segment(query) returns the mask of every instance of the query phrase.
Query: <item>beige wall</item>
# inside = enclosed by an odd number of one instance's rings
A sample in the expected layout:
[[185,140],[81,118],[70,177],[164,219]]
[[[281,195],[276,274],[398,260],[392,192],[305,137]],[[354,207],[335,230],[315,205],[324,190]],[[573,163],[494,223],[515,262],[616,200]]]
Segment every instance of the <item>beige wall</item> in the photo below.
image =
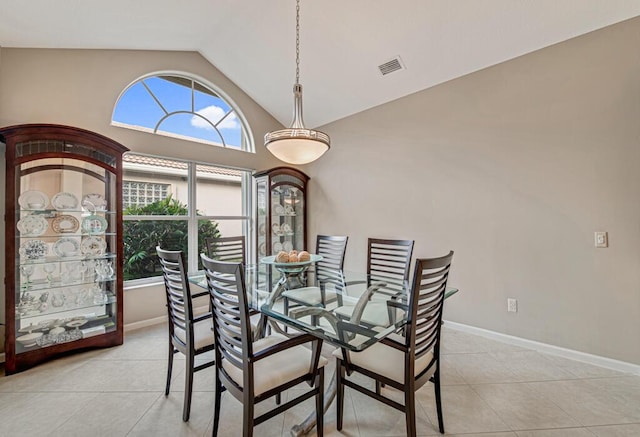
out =
[[[332,149],[320,160],[304,169],[310,174],[310,236],[320,232],[350,235],[346,267],[365,268],[367,236],[416,239],[415,256],[424,257],[444,254],[450,249],[456,250],[450,284],[463,290],[446,303],[446,319],[550,344],[640,364],[640,17],[487,69],[355,115],[323,127],[332,137]],[[594,231],[609,231],[610,248],[594,249]],[[518,298],[519,313],[507,313],[506,297]]]
[[[135,152],[193,160],[250,169],[264,169],[282,164],[262,147],[264,133],[282,127],[278,122],[200,55],[194,52],[95,50],[56,50],[0,48],[0,126],[28,123],[55,123],[72,125],[97,132],[120,142]],[[256,144],[256,155],[110,126],[113,107],[120,93],[132,82],[141,76],[158,71],[186,72],[200,77],[222,89],[237,105],[246,117]],[[125,294],[125,323],[130,323],[166,314],[164,295],[162,287],[128,290]],[[3,310],[0,320],[5,319]]]
[[[262,146],[262,138],[267,131],[282,127],[279,123],[199,54],[194,52],[95,50],[59,50],[2,48],[0,68],[0,126],[25,123],[54,123],[74,125],[100,133],[120,142],[136,152],[187,159],[252,169],[268,168],[280,164]],[[110,126],[112,111],[119,94],[132,82],[144,75],[159,71],[172,71],[185,72],[199,76],[220,88],[235,102],[244,114],[251,128],[257,147],[257,154],[246,153]]]

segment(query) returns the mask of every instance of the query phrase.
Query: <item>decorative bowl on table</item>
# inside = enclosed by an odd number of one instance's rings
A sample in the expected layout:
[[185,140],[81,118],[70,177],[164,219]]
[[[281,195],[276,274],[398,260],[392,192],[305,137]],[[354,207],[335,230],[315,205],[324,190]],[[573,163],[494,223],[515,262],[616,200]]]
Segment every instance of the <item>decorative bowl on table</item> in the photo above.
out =
[[320,255],[310,254],[310,259],[306,261],[290,262],[277,262],[276,259],[277,256],[270,256],[262,258],[261,262],[265,264],[273,265],[277,269],[284,272],[300,272],[305,270],[311,264],[319,261],[324,258]]

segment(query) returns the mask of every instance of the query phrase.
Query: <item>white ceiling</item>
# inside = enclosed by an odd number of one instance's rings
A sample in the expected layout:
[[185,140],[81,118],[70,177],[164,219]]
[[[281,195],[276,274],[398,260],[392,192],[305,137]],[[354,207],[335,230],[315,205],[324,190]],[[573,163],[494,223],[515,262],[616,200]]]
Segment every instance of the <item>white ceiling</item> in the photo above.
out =
[[[640,15],[640,0],[301,0],[301,82],[304,87],[305,122],[308,127],[316,127],[366,109],[599,28]],[[293,102],[292,87],[295,77],[295,0],[28,0],[0,0],[0,46],[9,47],[192,50],[198,51],[287,127],[291,123]],[[383,78],[378,71],[377,66],[399,54],[407,68]]]

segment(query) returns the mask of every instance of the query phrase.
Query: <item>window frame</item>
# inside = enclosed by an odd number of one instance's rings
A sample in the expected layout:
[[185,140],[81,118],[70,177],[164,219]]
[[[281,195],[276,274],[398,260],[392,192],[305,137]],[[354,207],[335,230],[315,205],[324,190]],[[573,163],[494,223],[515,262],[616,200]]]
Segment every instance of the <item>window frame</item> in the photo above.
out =
[[[239,220],[243,221],[242,227],[246,242],[246,247],[248,259],[253,259],[254,251],[254,239],[250,237],[253,229],[253,200],[252,173],[256,170],[206,162],[133,152],[127,152],[127,155],[133,155],[181,162],[187,164],[187,184],[188,190],[187,215],[122,215],[123,221],[188,221],[188,235],[187,242],[188,246],[187,261],[187,269],[190,273],[198,271],[198,259],[200,255],[198,251],[198,220]],[[197,169],[198,165],[241,171],[242,215],[236,216],[210,215],[197,215],[197,197],[196,193],[197,185]],[[123,281],[126,288],[134,288],[140,286],[163,283],[162,275]],[[126,162],[123,161],[123,175],[126,168]]]
[[[211,82],[200,76],[186,72],[170,70],[164,70],[149,73],[139,77],[127,85],[120,93],[113,107],[110,124],[115,127],[139,131],[213,146],[245,153],[256,153],[255,141],[248,121],[233,99],[221,89]],[[215,123],[195,111],[194,95],[196,84],[204,88],[208,89],[227,104],[235,114],[241,125],[241,137],[246,138],[246,144],[242,144],[239,148],[227,145],[222,134],[216,125],[222,122],[229,115],[227,114]],[[154,100],[158,106],[165,114],[157,122],[155,128],[151,128],[115,121],[114,118],[118,104],[127,91],[137,83],[141,83]],[[143,81],[150,78],[157,77],[162,78],[162,76],[172,76],[191,81],[191,110],[180,110],[168,112],[153,92]],[[164,120],[175,114],[189,114],[207,121],[217,132],[222,140],[222,144],[158,129]]]

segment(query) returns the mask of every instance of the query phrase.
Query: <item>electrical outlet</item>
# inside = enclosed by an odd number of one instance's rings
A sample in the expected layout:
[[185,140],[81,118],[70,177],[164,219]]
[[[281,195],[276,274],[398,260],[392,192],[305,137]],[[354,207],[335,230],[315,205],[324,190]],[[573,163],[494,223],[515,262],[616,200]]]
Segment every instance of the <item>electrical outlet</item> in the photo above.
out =
[[507,301],[507,311],[510,312],[517,312],[517,300],[512,298],[508,298]]
[[594,238],[595,240],[595,247],[598,248],[607,248],[608,246],[608,233],[606,232],[595,232]]

